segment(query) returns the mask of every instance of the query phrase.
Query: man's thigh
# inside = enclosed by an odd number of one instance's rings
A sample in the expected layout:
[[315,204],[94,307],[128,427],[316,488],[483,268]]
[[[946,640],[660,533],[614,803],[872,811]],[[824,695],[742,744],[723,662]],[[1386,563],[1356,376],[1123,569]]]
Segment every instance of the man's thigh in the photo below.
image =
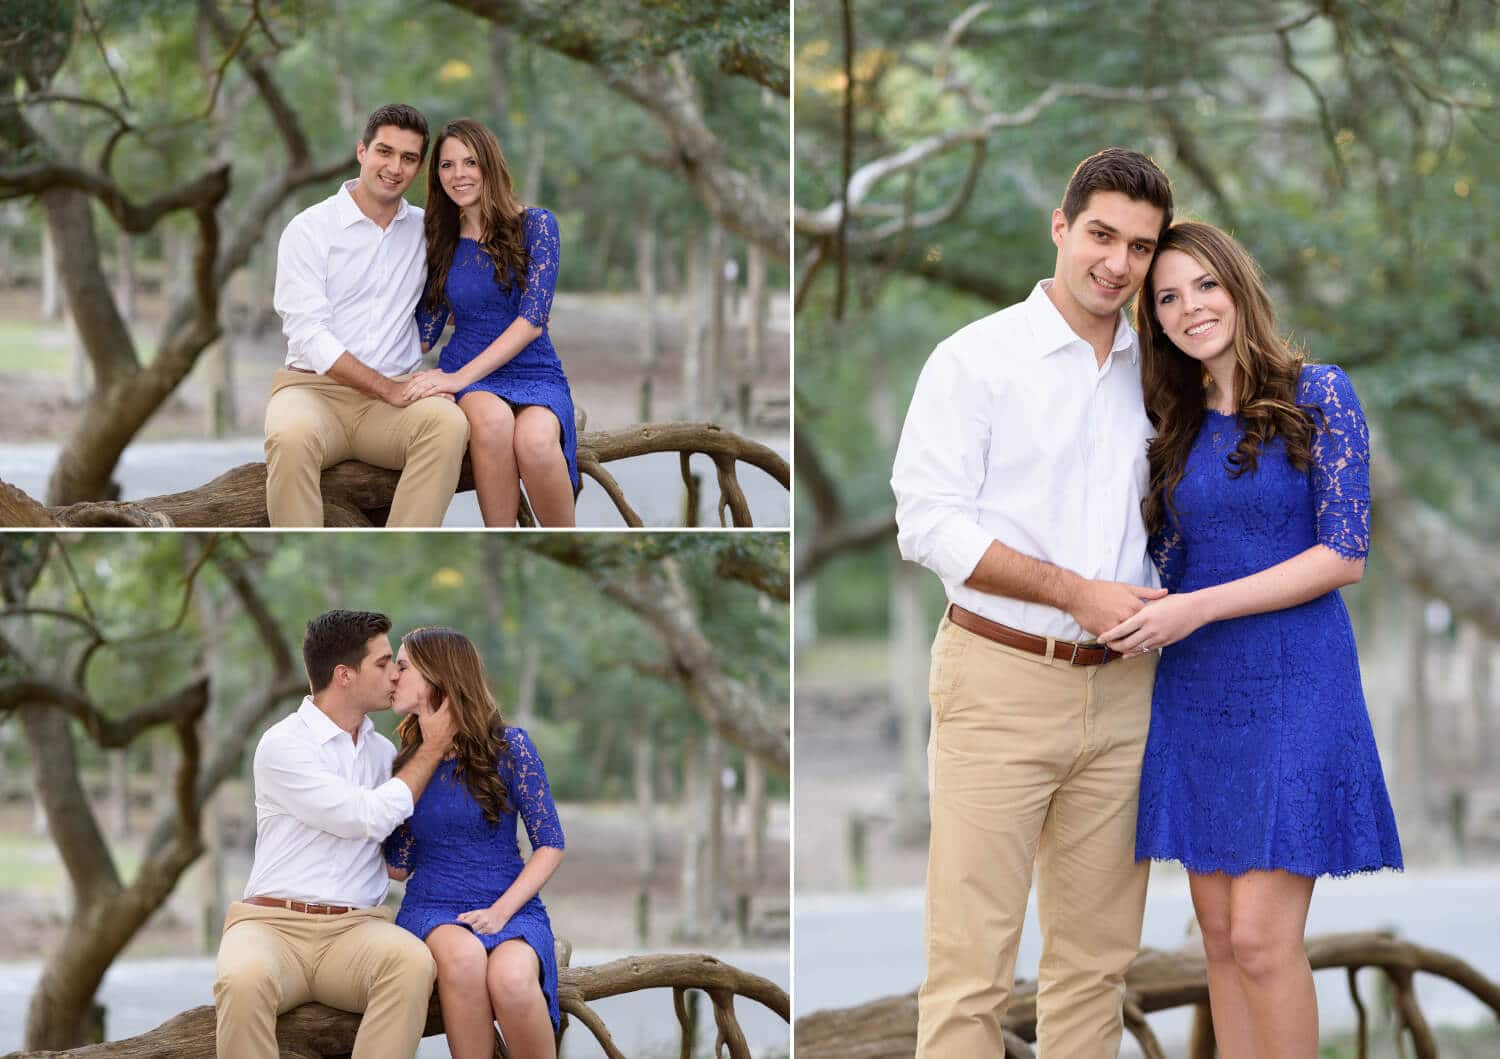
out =
[[313,999],[343,1010],[364,1011],[368,1003],[371,986],[383,971],[397,964],[431,965],[432,957],[424,942],[408,931],[394,924],[386,910],[379,908],[346,915],[360,916],[325,947],[312,978]]
[[351,439],[354,457],[370,464],[388,469],[399,470],[405,467],[410,449],[418,440],[435,432],[441,433],[466,434],[468,428],[466,416],[453,401],[437,397],[428,397],[402,408],[371,399],[361,411]]
[[255,980],[264,980],[272,983],[279,998],[277,1013],[284,1012],[311,999],[311,984],[305,970],[307,953],[300,950],[297,940],[289,937],[270,923],[251,920],[242,920],[231,925],[222,936],[216,960],[216,980],[220,982]]
[[[316,376],[309,376],[307,381],[296,379],[275,385],[267,404],[265,416],[265,434],[268,439],[279,439],[282,444],[315,437],[324,454],[322,465],[327,467],[350,457],[350,443],[355,424],[354,415],[357,411],[357,402],[350,402],[351,394],[340,392],[347,389]],[[354,397],[362,397],[351,391]]]

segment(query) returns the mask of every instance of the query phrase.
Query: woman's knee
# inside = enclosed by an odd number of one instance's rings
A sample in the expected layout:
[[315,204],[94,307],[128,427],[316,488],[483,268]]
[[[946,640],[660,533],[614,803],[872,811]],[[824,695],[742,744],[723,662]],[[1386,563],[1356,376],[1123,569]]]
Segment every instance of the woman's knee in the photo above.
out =
[[439,982],[481,981],[485,973],[485,952],[482,944],[467,929],[439,927],[428,937],[426,947],[436,965],[436,974]]
[[496,1007],[515,1007],[532,1002],[541,994],[538,961],[530,952],[503,951],[498,949],[490,957],[486,974],[487,983]]
[[514,447],[518,465],[523,473],[546,470],[564,461],[556,419],[549,414],[545,416],[524,417],[516,422]]
[[472,399],[466,399],[461,407],[468,424],[470,441],[475,444],[509,444],[515,424],[514,414],[505,402],[490,395],[477,395]]
[[1234,962],[1241,974],[1253,980],[1269,977],[1295,961],[1301,952],[1301,941],[1285,937],[1271,926],[1259,921],[1249,921],[1242,923],[1236,922],[1231,927],[1229,940]]

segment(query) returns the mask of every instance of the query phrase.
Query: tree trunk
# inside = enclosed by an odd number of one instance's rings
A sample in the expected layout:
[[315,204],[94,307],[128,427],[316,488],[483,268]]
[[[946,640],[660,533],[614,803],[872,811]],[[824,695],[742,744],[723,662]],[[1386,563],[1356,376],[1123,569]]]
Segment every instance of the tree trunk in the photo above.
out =
[[758,243],[750,242],[747,251],[747,283],[745,344],[740,367],[740,384],[738,398],[739,424],[741,431],[749,432],[753,416],[753,391],[755,382],[762,370],[762,356],[769,315],[769,301],[766,283],[768,267],[766,253]]
[[1493,708],[1492,704],[1494,643],[1477,628],[1469,624],[1467,628],[1469,651],[1469,689],[1474,731],[1474,746],[1472,762],[1481,774],[1491,774],[1495,758]]
[[744,867],[745,889],[750,892],[757,888],[764,879],[768,813],[766,770],[760,759],[748,754],[745,758],[746,778],[745,818],[746,836],[746,863]]
[[703,879],[703,907],[709,920],[709,927],[716,932],[722,919],[725,875],[725,837],[724,816],[725,803],[723,777],[725,758],[723,739],[712,730],[706,737],[704,748],[705,797],[703,809],[707,836],[707,867]]
[[702,748],[696,738],[688,737],[681,743],[681,792],[680,809],[683,826],[683,846],[680,888],[682,906],[678,930],[679,936],[689,939],[702,937],[704,933],[703,887],[702,882],[706,836],[702,804],[706,795],[704,788]]
[[707,316],[708,344],[703,373],[702,405],[709,420],[718,421],[725,407],[723,390],[727,364],[726,346],[727,342],[726,316],[728,283],[726,273],[728,258],[728,237],[723,225],[715,223],[709,230]]
[[109,789],[110,829],[112,836],[117,840],[128,838],[131,834],[130,819],[130,797],[128,767],[128,752],[124,749],[108,751],[109,769]]
[[923,606],[925,570],[903,560],[892,550],[889,559],[891,636],[890,665],[890,696],[898,721],[900,770],[895,795],[897,840],[910,844],[924,842],[928,832],[928,767],[927,750],[930,725],[930,709],[927,693],[929,646],[932,631]]
[[40,272],[40,313],[43,321],[61,321],[63,312],[63,299],[56,243],[50,225],[43,223],[42,230]]
[[503,26],[497,24],[492,26],[488,34],[490,67],[490,97],[496,125],[495,132],[502,145],[509,143],[512,130],[510,117],[513,106],[511,76],[511,62],[512,32]]
[[696,420],[703,417],[702,386],[707,340],[705,314],[708,281],[705,271],[709,266],[703,239],[695,233],[685,237],[684,291],[686,306],[686,338],[683,355],[681,390],[682,411],[680,418]]
[[135,321],[137,312],[136,297],[135,245],[134,239],[128,232],[117,232],[117,271],[115,289],[121,317],[126,321]]
[[639,337],[640,347],[641,378],[638,405],[638,419],[642,422],[652,421],[653,387],[661,352],[660,336],[657,319],[656,218],[649,206],[643,212],[636,226],[635,241],[638,290],[643,313]]
[[1406,592],[1407,610],[1405,615],[1407,676],[1405,703],[1399,717],[1400,737],[1397,741],[1397,785],[1404,801],[1402,819],[1407,822],[1402,832],[1409,856],[1416,860],[1432,854],[1434,845],[1427,777],[1429,718],[1429,690],[1427,676],[1427,664],[1430,641],[1426,625],[1425,598]]

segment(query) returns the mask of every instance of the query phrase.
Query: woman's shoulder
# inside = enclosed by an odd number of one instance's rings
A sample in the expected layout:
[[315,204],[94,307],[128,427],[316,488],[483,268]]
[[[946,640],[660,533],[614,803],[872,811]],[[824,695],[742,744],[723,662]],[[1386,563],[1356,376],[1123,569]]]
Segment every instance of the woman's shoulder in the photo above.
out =
[[1343,369],[1334,364],[1306,363],[1301,368],[1298,386],[1299,403],[1316,404],[1322,407],[1342,405],[1354,397],[1354,387]]
[[528,233],[555,233],[557,229],[557,221],[555,216],[550,210],[541,206],[532,205],[524,207],[523,214],[523,226]]

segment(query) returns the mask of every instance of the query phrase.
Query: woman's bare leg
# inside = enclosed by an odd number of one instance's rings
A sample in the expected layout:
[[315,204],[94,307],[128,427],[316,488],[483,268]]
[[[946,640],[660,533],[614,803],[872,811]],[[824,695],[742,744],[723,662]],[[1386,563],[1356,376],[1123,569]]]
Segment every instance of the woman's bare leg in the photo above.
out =
[[1222,873],[1206,874],[1189,873],[1190,890],[1204,945],[1214,1035],[1221,1059],[1253,1059],[1256,1055],[1254,1025],[1248,1000],[1242,984],[1231,941],[1231,924],[1230,877]]
[[484,524],[490,527],[515,527],[519,508],[520,483],[514,448],[515,417],[508,404],[495,394],[473,390],[461,399],[460,407],[468,418],[470,429],[469,451],[476,492]]
[[522,408],[515,418],[514,442],[515,460],[533,510],[540,525],[547,527],[571,527],[575,524],[574,495],[566,459],[561,447],[561,426],[556,416],[546,406],[532,405]]
[[486,981],[487,968],[486,953],[482,944],[469,929],[453,924],[444,924],[434,929],[425,940],[437,963],[437,983],[445,1033],[453,1059],[491,1059],[494,1053],[494,1021],[490,996]]
[[1265,1059],[1315,1059],[1318,1047],[1318,1019],[1315,989],[1304,941],[1306,920],[1315,879],[1278,870],[1249,872],[1230,881],[1231,946],[1255,1027],[1256,1055]]
[[537,955],[528,943],[518,938],[500,943],[489,955],[486,981],[489,995],[488,1002],[495,1012],[512,1059],[555,1059],[555,1040],[547,1002],[540,983],[540,963]]

